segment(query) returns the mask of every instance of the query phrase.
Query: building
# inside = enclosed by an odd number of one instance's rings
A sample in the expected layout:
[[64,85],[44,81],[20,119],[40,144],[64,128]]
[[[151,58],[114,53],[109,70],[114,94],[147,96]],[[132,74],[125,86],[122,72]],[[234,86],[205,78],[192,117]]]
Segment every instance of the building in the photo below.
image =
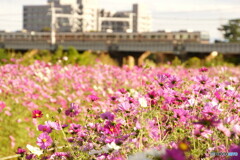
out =
[[150,13],[146,6],[147,5],[141,4],[133,4],[133,8],[132,9],[134,14],[133,19],[133,32],[149,32],[151,29],[151,21],[152,21]]
[[[39,6],[24,6],[23,12],[24,16],[23,20],[23,28],[29,31],[35,31],[39,32],[44,31],[49,31],[53,20],[56,20],[55,26],[59,32],[89,32],[93,31],[104,32],[151,32],[151,17],[149,12],[145,6],[141,4],[133,4],[132,11],[120,11],[115,13],[111,13],[102,9],[98,9],[98,0],[48,0],[48,4]],[[55,5],[52,8],[50,4]],[[53,10],[54,8],[54,14]]]
[[97,17],[98,13],[97,0],[48,0],[48,5],[28,6],[24,6],[23,12],[24,16],[23,21],[23,28],[29,31],[38,31],[36,32],[46,31],[50,30],[51,26],[52,18],[53,14],[51,12],[51,3],[53,3],[55,11],[55,18],[57,19],[55,28],[56,27],[59,32],[74,32],[78,31],[82,32],[97,31]]

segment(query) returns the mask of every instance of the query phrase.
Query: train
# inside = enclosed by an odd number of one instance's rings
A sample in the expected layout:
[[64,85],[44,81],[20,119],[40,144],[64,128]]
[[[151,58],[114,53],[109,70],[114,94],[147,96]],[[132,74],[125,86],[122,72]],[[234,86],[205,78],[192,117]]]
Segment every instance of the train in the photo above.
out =
[[[55,36],[57,42],[74,41],[152,41],[167,42],[178,43],[180,42],[185,43],[183,42],[199,43],[204,44],[209,43],[209,36],[207,32],[194,31],[194,32],[183,31],[171,32],[160,31],[158,32],[134,33],[122,33],[114,32],[116,33],[98,32],[84,32],[86,33],[80,32],[57,32]],[[46,41],[50,42],[51,37],[51,33],[49,32],[2,32],[4,31],[0,32],[0,42],[15,41]]]

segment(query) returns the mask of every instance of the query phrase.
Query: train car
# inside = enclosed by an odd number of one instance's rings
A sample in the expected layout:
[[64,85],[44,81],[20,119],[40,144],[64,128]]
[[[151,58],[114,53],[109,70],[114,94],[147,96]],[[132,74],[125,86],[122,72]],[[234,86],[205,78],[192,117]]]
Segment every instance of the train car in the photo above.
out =
[[[56,33],[56,41],[62,42],[67,41],[117,41],[156,41],[161,42],[184,43],[209,43],[209,37],[208,33],[196,31],[196,32],[181,31],[175,32],[165,32],[161,31],[163,32],[157,32],[135,33],[117,33],[95,32],[90,32],[82,33],[84,32],[68,33],[66,32]],[[9,41],[46,41],[50,42],[51,37],[51,33],[49,32],[0,32],[0,42]]]

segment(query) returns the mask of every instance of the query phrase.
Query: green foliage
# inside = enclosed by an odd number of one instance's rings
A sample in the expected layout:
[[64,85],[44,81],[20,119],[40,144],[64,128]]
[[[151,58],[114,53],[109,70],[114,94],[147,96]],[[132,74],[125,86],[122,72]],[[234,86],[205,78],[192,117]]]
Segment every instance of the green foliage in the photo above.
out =
[[228,24],[222,25],[221,28],[218,29],[221,31],[222,31],[225,38],[227,40],[230,42],[240,42],[240,19],[232,19],[234,20],[229,20]]
[[82,65],[92,65],[96,63],[96,61],[97,55],[89,51],[85,51],[84,53],[80,54],[80,55],[77,60],[77,64]]
[[200,67],[201,65],[201,60],[197,57],[193,57],[189,59],[185,62],[182,64],[186,67]]
[[68,63],[73,64],[75,64],[76,60],[79,58],[79,54],[77,50],[73,47],[69,47],[68,51],[66,56],[68,57]]
[[52,61],[54,64],[58,62],[60,60],[61,60],[64,55],[63,48],[62,46],[59,46],[55,52],[52,56]]
[[176,56],[175,56],[172,62],[173,67],[174,66],[178,66],[182,64],[181,60]]
[[156,63],[152,60],[148,59],[146,59],[144,63],[146,64],[143,66],[148,67],[156,67]]
[[103,54],[100,54],[96,60],[99,60],[101,63],[111,65],[117,66],[118,64],[115,60],[111,58],[109,54],[101,53]]
[[33,56],[33,60],[41,60],[46,62],[50,62],[52,59],[51,52],[47,50],[40,50],[38,53]]
[[10,59],[9,58],[9,57],[7,53],[4,49],[0,49],[0,64],[4,64],[4,61],[1,61],[5,59],[6,60]]
[[204,61],[204,66],[210,67],[219,66],[234,66],[234,64],[232,63],[227,62],[224,58],[222,54],[219,54],[219,55],[210,61]]

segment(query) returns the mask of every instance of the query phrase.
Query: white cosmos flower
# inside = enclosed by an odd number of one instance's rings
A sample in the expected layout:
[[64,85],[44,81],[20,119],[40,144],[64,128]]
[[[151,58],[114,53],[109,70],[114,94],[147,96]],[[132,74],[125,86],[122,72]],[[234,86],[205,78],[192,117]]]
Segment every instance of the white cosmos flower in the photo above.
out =
[[146,99],[142,97],[143,98],[139,98],[138,100],[140,104],[141,107],[147,107],[147,100]]
[[30,152],[36,155],[41,156],[39,155],[43,154],[43,152],[40,148],[31,146],[32,145],[27,144],[27,146],[26,146]]
[[67,61],[68,59],[67,55],[66,57],[65,55],[63,58],[64,61]]
[[135,98],[137,98],[139,94],[136,90],[132,89],[130,89],[130,93],[132,97],[133,96]]
[[107,90],[109,94],[113,94],[115,92],[110,88],[107,89]]
[[121,147],[115,144],[115,142],[111,142],[110,144],[107,144],[107,147],[110,149],[119,150]]
[[227,86],[228,90],[230,90],[234,91],[235,89],[236,88],[230,85],[229,85]]

